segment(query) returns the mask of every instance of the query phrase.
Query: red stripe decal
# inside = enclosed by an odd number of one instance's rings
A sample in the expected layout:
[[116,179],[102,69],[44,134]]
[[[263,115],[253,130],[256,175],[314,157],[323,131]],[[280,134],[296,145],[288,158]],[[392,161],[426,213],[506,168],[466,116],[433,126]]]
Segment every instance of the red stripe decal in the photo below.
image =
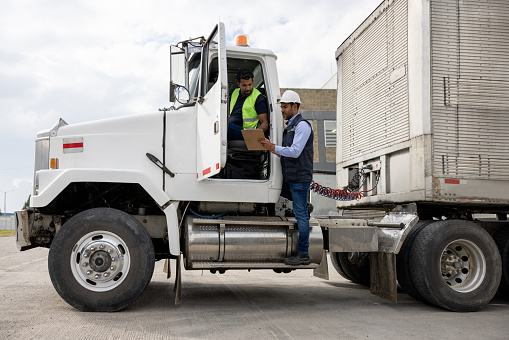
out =
[[456,179],[446,179],[445,178],[444,183],[449,184],[460,184],[460,180]]
[[81,148],[83,147],[83,143],[66,143],[68,144],[63,144],[63,149],[76,148]]
[[204,176],[210,173],[211,172],[211,168],[210,167],[204,170],[203,171],[203,176]]

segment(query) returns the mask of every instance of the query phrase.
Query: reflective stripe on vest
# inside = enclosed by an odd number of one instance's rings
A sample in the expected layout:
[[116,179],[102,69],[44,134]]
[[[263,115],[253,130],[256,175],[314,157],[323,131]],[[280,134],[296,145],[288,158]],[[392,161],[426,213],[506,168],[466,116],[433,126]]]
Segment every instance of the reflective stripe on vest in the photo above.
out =
[[[243,126],[244,129],[256,129],[259,121],[258,115],[255,109],[255,103],[258,96],[261,95],[261,92],[255,88],[253,88],[252,92],[245,100],[243,104],[242,110]],[[230,114],[231,114],[236,103],[240,92],[240,88],[236,88],[232,94],[230,104]]]

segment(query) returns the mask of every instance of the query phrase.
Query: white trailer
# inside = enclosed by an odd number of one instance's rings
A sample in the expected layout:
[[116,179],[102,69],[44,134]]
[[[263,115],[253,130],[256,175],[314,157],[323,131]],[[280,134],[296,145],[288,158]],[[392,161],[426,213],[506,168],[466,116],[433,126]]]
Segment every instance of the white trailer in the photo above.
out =
[[[467,0],[392,0],[382,2],[378,7],[337,50],[338,80],[338,113],[337,184],[340,189],[352,182],[360,183],[364,198],[338,202],[338,207],[345,209],[384,209],[394,204],[415,203],[420,221],[406,239],[397,258],[398,282],[411,296],[445,308],[463,310],[469,302],[489,299],[496,293],[501,276],[500,292],[509,295],[509,229],[507,218],[509,207],[509,28],[509,8],[504,0],[471,1]],[[478,213],[496,214],[496,221],[482,221],[475,218]]]

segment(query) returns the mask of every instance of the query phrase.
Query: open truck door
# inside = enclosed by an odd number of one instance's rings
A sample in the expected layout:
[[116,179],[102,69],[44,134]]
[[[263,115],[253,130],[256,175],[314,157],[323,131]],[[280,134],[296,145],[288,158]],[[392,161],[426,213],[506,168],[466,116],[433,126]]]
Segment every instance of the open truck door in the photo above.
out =
[[[214,29],[206,41],[202,49],[199,86],[198,90],[197,125],[197,180],[199,181],[217,174],[225,166],[227,151],[227,114],[228,86],[224,24],[220,22]],[[217,80],[215,80],[216,74],[212,74],[210,71],[212,63],[217,63]],[[215,46],[217,46],[217,60],[215,53],[216,53]],[[209,90],[210,84],[215,81],[215,82]]]

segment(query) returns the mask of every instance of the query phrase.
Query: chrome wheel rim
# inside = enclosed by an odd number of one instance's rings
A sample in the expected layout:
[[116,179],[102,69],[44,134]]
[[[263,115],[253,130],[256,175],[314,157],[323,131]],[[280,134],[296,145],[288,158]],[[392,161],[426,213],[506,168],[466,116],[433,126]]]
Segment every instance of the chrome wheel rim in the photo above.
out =
[[441,258],[441,271],[442,277],[447,285],[452,289],[458,292],[465,293],[472,291],[479,287],[486,277],[486,260],[484,255],[480,248],[474,243],[468,240],[461,239],[452,242],[443,250]]
[[94,231],[83,236],[75,245],[71,253],[70,260],[71,270],[74,277],[80,285],[92,291],[100,292],[114,289],[121,284],[126,277],[128,273],[130,265],[130,254],[125,242],[118,235],[105,231]]

